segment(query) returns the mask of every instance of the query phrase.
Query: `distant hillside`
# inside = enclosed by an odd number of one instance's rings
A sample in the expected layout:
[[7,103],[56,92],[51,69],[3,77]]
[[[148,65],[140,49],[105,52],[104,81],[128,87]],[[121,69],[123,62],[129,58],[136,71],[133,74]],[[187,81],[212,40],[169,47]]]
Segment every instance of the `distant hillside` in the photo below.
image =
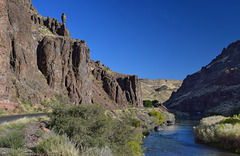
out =
[[164,101],[168,100],[171,95],[173,91],[177,91],[177,89],[181,86],[182,82],[182,80],[178,80],[162,79],[151,80],[149,79],[140,79],[142,92],[142,96],[143,100],[157,100],[161,103],[166,102]]
[[199,71],[191,75],[188,75],[184,80],[182,85],[177,92],[173,94],[169,100],[164,103],[167,108],[169,108],[185,112],[201,114],[223,114],[227,115],[232,113],[235,109],[240,107],[240,51],[240,40],[229,45],[226,49],[224,48],[221,54],[216,57],[212,62],[205,66]]

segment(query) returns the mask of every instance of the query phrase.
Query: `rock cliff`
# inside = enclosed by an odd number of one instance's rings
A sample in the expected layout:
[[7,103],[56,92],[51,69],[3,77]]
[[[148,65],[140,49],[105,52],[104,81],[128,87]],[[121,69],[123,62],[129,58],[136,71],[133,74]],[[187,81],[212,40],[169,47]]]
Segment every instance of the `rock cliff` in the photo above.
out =
[[191,75],[188,75],[184,80],[182,85],[177,92],[173,92],[169,100],[164,103],[169,108],[185,112],[189,112],[195,114],[220,114],[229,114],[234,107],[239,107],[240,105],[240,50],[240,40],[229,45],[226,49],[224,48],[221,54],[216,57],[211,63],[204,67],[199,71]]
[[140,79],[142,91],[142,96],[143,100],[157,100],[161,103],[166,102],[164,101],[168,100],[171,95],[173,91],[177,91],[177,89],[181,86],[182,82],[182,80],[161,79],[152,80],[148,79],[147,79]]
[[[44,101],[46,101],[58,94],[66,94],[74,104],[85,103],[91,103],[100,95],[92,94],[93,89],[92,74],[90,63],[90,50],[84,40],[72,39],[70,34],[65,24],[60,23],[56,19],[39,15],[37,11],[32,4],[30,0],[0,0],[0,87],[0,101],[5,101],[4,103],[0,103],[0,105],[10,105],[18,107],[17,105],[22,101],[26,101],[34,104],[40,104]],[[104,88],[111,100],[121,105],[125,105],[124,102],[129,102],[133,106],[137,106],[141,105],[140,96],[141,98],[140,89],[137,90],[139,84],[136,76],[129,77],[129,81],[124,79],[124,85],[119,86],[119,91],[114,92],[107,82],[109,81],[103,73]],[[114,80],[115,77],[110,79],[112,81],[120,83],[120,80]],[[121,97],[122,93],[120,91],[124,92],[125,97]],[[126,88],[131,84],[131,88]]]
[[[137,75],[129,75],[118,73],[113,71],[108,67],[102,65],[100,61],[95,62],[91,60],[91,67],[93,78],[93,85],[95,89],[93,89],[93,94],[95,94],[94,99],[96,103],[104,104],[111,109],[118,107],[142,107],[142,102],[141,89],[140,82]],[[115,104],[115,106],[109,105],[109,101],[113,101]],[[102,89],[97,89],[97,88],[101,88]]]

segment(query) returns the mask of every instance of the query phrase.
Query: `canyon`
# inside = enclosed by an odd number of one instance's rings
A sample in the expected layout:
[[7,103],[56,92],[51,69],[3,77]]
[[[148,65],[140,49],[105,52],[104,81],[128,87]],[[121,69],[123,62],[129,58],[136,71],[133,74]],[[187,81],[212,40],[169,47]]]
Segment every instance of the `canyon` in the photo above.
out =
[[13,111],[21,111],[21,103],[28,103],[33,104],[36,108],[40,107],[44,109],[41,103],[46,103],[59,94],[69,97],[73,104],[79,104],[84,103],[86,104],[97,103],[109,109],[116,109],[122,107],[142,107],[142,98],[140,84],[137,76],[121,74],[114,72],[99,64],[95,64],[93,60],[90,60],[90,49],[87,45],[85,40],[72,39],[66,25],[53,18],[41,16],[37,11],[37,9],[32,5],[31,0],[0,0],[0,53],[0,107],[9,114]]

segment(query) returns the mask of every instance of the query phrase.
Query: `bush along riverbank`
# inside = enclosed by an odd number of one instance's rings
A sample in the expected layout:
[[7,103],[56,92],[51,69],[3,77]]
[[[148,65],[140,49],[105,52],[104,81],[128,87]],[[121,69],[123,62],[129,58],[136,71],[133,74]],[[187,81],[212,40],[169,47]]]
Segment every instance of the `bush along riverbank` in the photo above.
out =
[[119,120],[127,119],[132,127],[138,128],[142,131],[143,137],[144,137],[151,133],[150,132],[154,130],[159,131],[164,129],[161,127],[171,125],[175,123],[175,116],[171,113],[167,112],[164,108],[158,107],[160,108],[139,108],[135,109],[133,108],[129,109],[115,110],[107,110],[106,113],[113,118],[115,118]]
[[233,117],[215,116],[204,118],[201,120],[199,125],[195,127],[194,128],[194,135],[196,140],[210,145],[228,150],[229,150],[236,153],[240,153],[240,115],[234,115]]
[[171,114],[158,108],[144,109],[139,109],[107,110],[97,104],[73,106],[66,98],[59,96],[53,104],[52,111],[49,117],[39,118],[26,118],[11,122],[1,124],[0,133],[0,155],[14,155],[18,156],[31,155],[43,155],[56,156],[60,155],[65,156],[76,156],[80,155],[87,156],[104,155],[108,156],[115,155],[130,155],[132,156],[143,155],[142,138],[146,135],[157,125],[164,123],[166,119],[174,120],[174,116]]

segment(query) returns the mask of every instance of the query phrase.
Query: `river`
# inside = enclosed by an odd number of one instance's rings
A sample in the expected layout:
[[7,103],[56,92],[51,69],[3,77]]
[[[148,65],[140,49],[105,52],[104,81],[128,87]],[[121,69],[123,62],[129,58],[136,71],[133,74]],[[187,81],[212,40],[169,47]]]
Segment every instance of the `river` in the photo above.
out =
[[180,155],[187,156],[237,156],[237,154],[234,154],[227,151],[222,150],[201,144],[196,143],[194,139],[193,130],[193,126],[197,125],[199,123],[195,121],[179,121],[173,126],[166,127],[164,131],[151,133],[144,141],[143,145],[146,149],[147,150],[143,153],[147,156],[182,156]]

